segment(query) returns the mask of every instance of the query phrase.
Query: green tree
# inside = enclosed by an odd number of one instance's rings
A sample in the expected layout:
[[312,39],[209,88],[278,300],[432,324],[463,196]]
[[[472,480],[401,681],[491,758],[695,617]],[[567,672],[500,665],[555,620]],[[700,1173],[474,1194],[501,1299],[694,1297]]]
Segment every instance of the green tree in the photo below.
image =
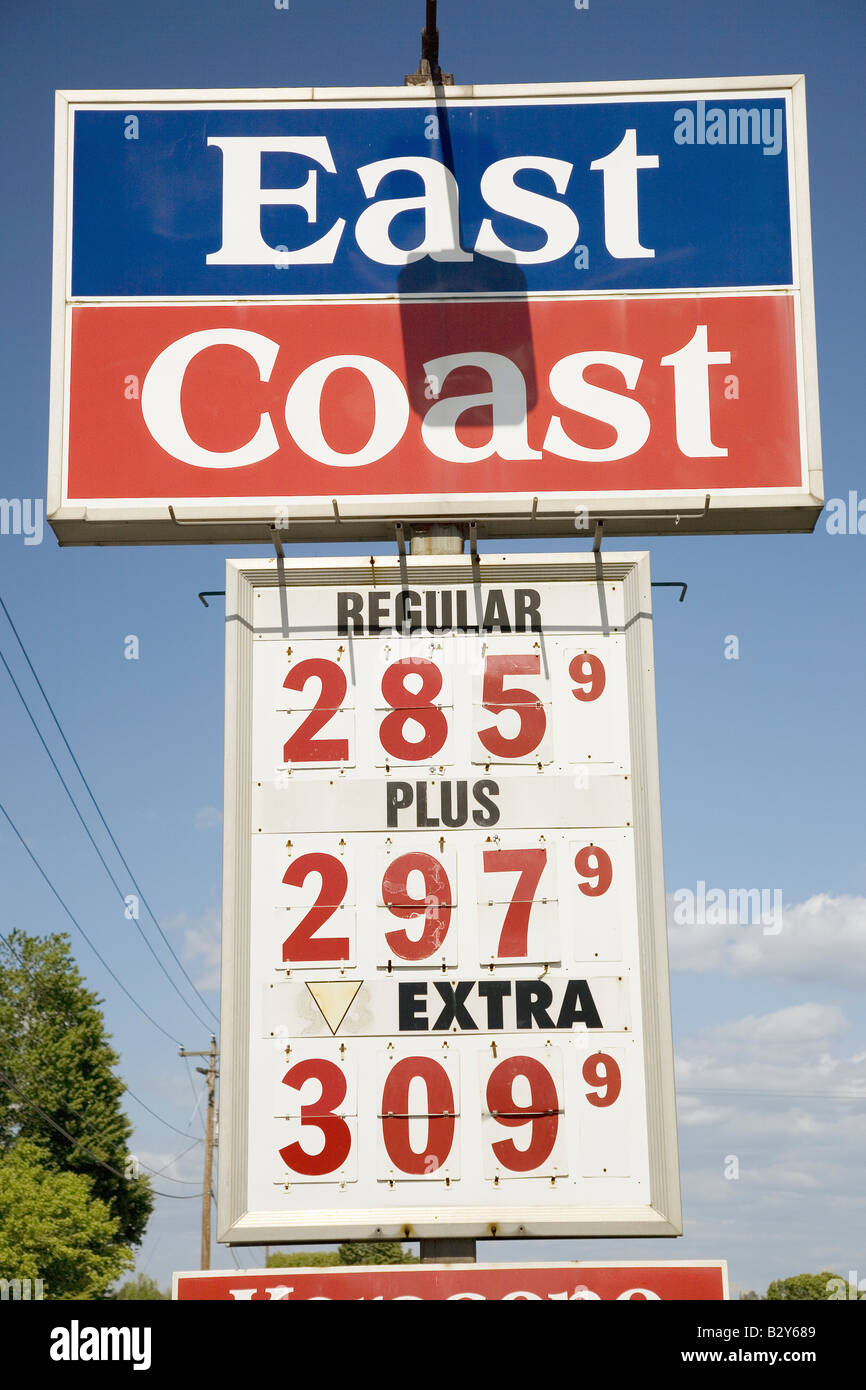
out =
[[161,1290],[153,1278],[143,1273],[139,1273],[119,1286],[118,1288],[107,1295],[109,1299],[121,1301],[147,1301],[170,1300],[171,1296],[169,1292]]
[[310,1267],[326,1267],[337,1266],[340,1262],[338,1251],[316,1252],[282,1252],[278,1251],[269,1255],[266,1260],[266,1267],[282,1268],[287,1267],[301,1268]]
[[839,1296],[840,1283],[844,1285],[847,1292],[847,1283],[831,1271],[824,1271],[819,1274],[808,1274],[804,1273],[774,1281],[768,1287],[766,1296],[767,1300],[826,1300]]
[[[140,1243],[154,1200],[146,1177],[137,1176],[127,1148],[133,1128],[120,1106],[125,1084],[113,1073],[119,1059],[108,1040],[98,997],[87,989],[71,956],[69,937],[62,933],[39,939],[16,929],[0,951],[0,1155],[22,1139],[36,1140],[55,1169],[87,1177],[92,1195],[104,1203],[117,1223],[117,1239],[121,1247]],[[47,1113],[77,1144],[50,1124],[34,1106]]]
[[29,1139],[21,1138],[0,1155],[0,1279],[43,1279],[43,1297],[62,1300],[100,1298],[108,1286],[133,1264],[131,1249],[120,1242],[118,1235],[119,1219],[111,1215],[106,1203],[92,1195],[90,1179],[82,1174],[58,1171],[47,1148]]
[[418,1262],[417,1257],[406,1251],[400,1242],[378,1241],[369,1242],[361,1241],[350,1241],[340,1245],[337,1251],[340,1265],[412,1264]]
[[350,1265],[401,1264],[418,1263],[417,1258],[403,1249],[402,1243],[383,1241],[375,1242],[349,1241],[342,1243],[336,1251],[315,1251],[275,1252],[266,1259],[266,1267],[329,1267]]

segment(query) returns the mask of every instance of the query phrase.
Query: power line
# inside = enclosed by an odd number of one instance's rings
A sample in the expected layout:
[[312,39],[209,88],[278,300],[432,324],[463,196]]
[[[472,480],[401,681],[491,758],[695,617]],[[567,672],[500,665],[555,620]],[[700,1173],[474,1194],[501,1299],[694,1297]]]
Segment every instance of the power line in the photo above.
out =
[[[22,1099],[48,1123],[76,1147],[81,1149],[98,1164],[116,1176],[127,1181],[127,1175],[99,1157],[83,1142],[77,1139],[57,1121],[27,1096],[4,1071],[0,1070],[0,1081]],[[152,1189],[153,1195],[181,1200],[193,1200],[203,1194],[171,1194]]]
[[[45,989],[37,975],[30,968],[12,944],[11,940],[1,932],[0,939],[14,956],[21,967],[41,992],[45,993]],[[183,1137],[189,1138],[188,1132],[180,1130],[153,1110],[144,1102],[123,1082],[124,1093],[129,1095],[145,1108],[151,1115],[168,1128],[172,1129]],[[93,1125],[80,1111],[67,1102],[68,1108],[88,1125]],[[203,1138],[195,1138],[193,1143],[203,1143]]]
[[720,1095],[741,1097],[769,1097],[799,1099],[832,1099],[866,1101],[866,1094],[848,1094],[832,1092],[808,1093],[789,1091],[757,1090],[734,1090],[703,1088],[692,1088],[676,1086],[677,1094],[714,1095]]
[[[3,653],[0,650],[0,660],[8,675],[75,812],[97,855],[120,898],[126,905],[126,896],[97,844],[69,787],[35,719]],[[190,1004],[168,972],[145,934],[136,916],[132,918],[142,939],[169,983],[178,995],[185,1007],[189,1009],[198,1022],[206,1026],[205,1022]]]
[[[148,1171],[157,1176],[161,1176],[165,1173],[165,1169],[173,1163],[177,1162],[195,1147],[199,1140],[194,1140],[187,1148],[171,1158],[161,1170],[154,1170],[147,1165],[142,1163],[142,1166],[146,1167]],[[170,1178],[169,1180],[175,1181],[187,1185],[195,1185],[195,1183],[185,1180]]]
[[196,1095],[195,1085],[190,1067],[188,1058],[184,1056],[183,1059],[191,1088],[194,1102],[194,1107],[187,1125],[187,1131],[195,1119],[204,1096],[205,1092],[201,1091]]
[[[170,1122],[166,1120],[156,1112],[134,1092],[126,1084],[125,1089],[125,1093],[129,1095],[155,1118],[178,1134],[185,1138],[190,1138],[188,1130],[182,1130]],[[204,1142],[203,1137],[197,1137],[194,1142],[199,1144]]]
[[114,848],[118,855],[141,901],[177,965],[196,995],[213,1018],[217,1020],[217,1015],[195,985],[177,956],[141,889],[106,820],[84,773],[72,749],[51,703],[38,676],[1,594],[0,604],[32,675],[62,739]]
[[24,839],[2,802],[0,802],[0,810],[20,843],[70,920],[83,937],[114,981],[146,1019],[166,1037],[178,1046],[182,1046],[178,1039],[154,1019],[150,1013],[139,1003],[119,978],[98,950],[84,929],[73,914]]

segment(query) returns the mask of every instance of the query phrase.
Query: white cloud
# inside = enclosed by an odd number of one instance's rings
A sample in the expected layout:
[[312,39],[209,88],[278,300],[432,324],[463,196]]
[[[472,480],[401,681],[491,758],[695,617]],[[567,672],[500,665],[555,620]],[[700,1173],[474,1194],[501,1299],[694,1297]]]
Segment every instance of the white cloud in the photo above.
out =
[[[840,1007],[807,1001],[763,1014],[754,1014],[702,1029],[682,1041],[677,1050],[678,1121],[684,1210],[689,1223],[677,1256],[722,1256],[730,1260],[732,1278],[762,1292],[771,1279],[802,1271],[866,1269],[862,1235],[866,1221],[866,1195],[862,1182],[862,1157],[866,1143],[866,1053],[848,1037],[850,1022]],[[738,1177],[731,1177],[731,1158],[736,1158]]]
[[[186,1144],[179,1138],[179,1156],[169,1152],[143,1149],[135,1153],[146,1175],[150,1177],[156,1187],[168,1192],[183,1193],[183,1188],[201,1184],[202,1144],[192,1142],[198,1137],[193,1133]],[[182,1151],[192,1145],[187,1153]]]
[[[850,1024],[839,1006],[804,1002],[763,1015],[751,1015],[702,1030],[681,1044],[676,1060],[678,1085],[686,1089],[731,1090],[738,1095],[766,1090],[807,1094],[819,1098],[830,1092],[866,1097],[866,1069],[863,1052],[856,1050],[846,1057],[837,1050]],[[706,1096],[705,1103],[715,1103]]]
[[216,828],[222,824],[222,812],[216,807],[210,805],[206,805],[199,808],[194,817],[194,827],[198,830],[206,830]]
[[212,907],[194,919],[184,912],[168,919],[167,926],[183,934],[181,952],[185,960],[195,962],[194,981],[198,989],[218,989],[220,981],[220,912]]
[[802,903],[783,907],[780,932],[766,933],[760,924],[740,925],[733,923],[680,925],[673,920],[673,905],[669,913],[669,944],[671,969],[684,972],[713,973],[786,982],[806,980],[850,988],[866,985],[866,897],[819,894]]

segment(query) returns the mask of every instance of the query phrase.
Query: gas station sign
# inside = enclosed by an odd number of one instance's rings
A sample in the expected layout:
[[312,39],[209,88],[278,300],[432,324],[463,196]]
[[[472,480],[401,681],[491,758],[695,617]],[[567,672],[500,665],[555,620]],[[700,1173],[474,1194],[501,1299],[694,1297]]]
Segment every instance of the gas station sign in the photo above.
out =
[[231,1243],[293,1239],[678,1234],[680,1228],[654,705],[648,558],[621,553],[609,558],[572,555],[228,562],[220,1240]]
[[50,518],[62,543],[261,541],[270,527],[292,540],[393,536],[393,521],[475,519],[482,535],[572,536],[603,518],[608,534],[812,529],[822,504],[803,80],[784,77],[694,82],[450,89],[442,97],[413,88],[194,93],[58,93]]
[[540,1263],[527,1266],[499,1264],[464,1266],[443,1265],[297,1268],[276,1267],[260,1270],[177,1272],[173,1279],[173,1299],[209,1301],[408,1301],[717,1301],[729,1299],[726,1261],[646,1261],[642,1262],[596,1262]]

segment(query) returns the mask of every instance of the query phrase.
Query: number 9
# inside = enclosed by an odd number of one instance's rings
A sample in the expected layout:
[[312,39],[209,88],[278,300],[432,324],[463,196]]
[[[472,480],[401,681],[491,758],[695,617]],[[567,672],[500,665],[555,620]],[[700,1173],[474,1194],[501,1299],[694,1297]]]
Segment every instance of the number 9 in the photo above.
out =
[[585,1058],[582,1070],[583,1079],[591,1086],[602,1090],[603,1094],[586,1093],[586,1098],[590,1104],[599,1108],[606,1108],[614,1104],[621,1092],[622,1081],[620,1068],[613,1057],[600,1052]]
[[594,701],[602,694],[606,683],[606,675],[603,663],[597,655],[587,652],[583,652],[574,657],[569,666],[569,674],[579,688],[571,691],[575,698],[583,702]]

